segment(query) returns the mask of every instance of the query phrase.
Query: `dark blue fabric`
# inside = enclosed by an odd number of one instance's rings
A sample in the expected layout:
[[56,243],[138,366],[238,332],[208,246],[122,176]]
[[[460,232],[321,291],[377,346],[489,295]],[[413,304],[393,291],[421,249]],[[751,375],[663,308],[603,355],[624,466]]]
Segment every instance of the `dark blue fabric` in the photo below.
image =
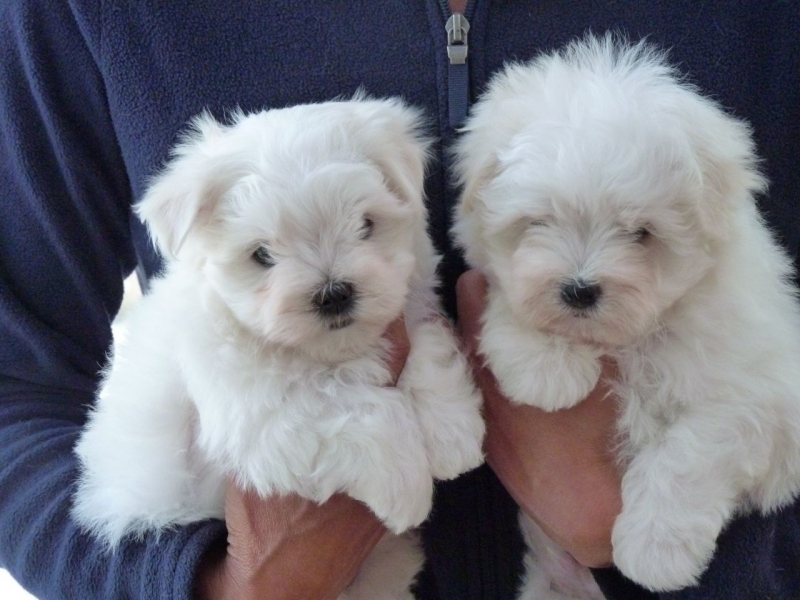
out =
[[457,129],[463,125],[467,117],[469,105],[469,69],[467,64],[450,64],[448,68],[448,92],[450,126]]
[[[0,563],[41,599],[188,598],[199,557],[212,545],[224,544],[224,524],[206,522],[124,546],[112,557],[75,529],[67,514],[76,468],[70,451],[83,422],[110,340],[110,323],[121,302],[122,280],[139,263],[147,276],[159,270],[159,261],[130,210],[187,120],[207,106],[218,116],[236,106],[251,110],[350,95],[361,86],[375,96],[399,95],[428,111],[440,161],[429,173],[427,184],[432,233],[445,258],[441,269],[445,305],[453,311],[453,285],[464,264],[446,237],[454,193],[446,172],[446,150],[453,136],[448,113],[447,63],[444,18],[436,0],[352,0],[346,3],[277,1],[105,2],[98,0],[6,0],[0,4],[0,459]],[[800,4],[789,1],[555,2],[477,1],[471,23],[469,68],[473,97],[506,59],[526,59],[587,30],[619,29],[672,48],[673,59],[705,90],[752,123],[772,184],[761,204],[795,260],[800,248],[800,209],[795,195],[800,186]],[[430,560],[419,586],[425,600],[512,599],[520,569],[521,545],[516,527],[516,507],[486,467],[438,487],[434,512],[423,533]],[[719,550],[700,588],[660,596],[672,600],[752,600],[800,598],[800,509],[795,505],[772,517],[748,516],[735,521],[720,539]],[[609,569],[596,574],[609,599],[652,598]]]

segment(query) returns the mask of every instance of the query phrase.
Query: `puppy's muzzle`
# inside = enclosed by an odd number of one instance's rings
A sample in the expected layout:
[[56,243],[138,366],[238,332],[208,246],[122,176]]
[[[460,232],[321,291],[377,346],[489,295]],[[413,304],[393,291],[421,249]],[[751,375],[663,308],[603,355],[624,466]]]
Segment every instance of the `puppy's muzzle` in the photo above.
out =
[[340,328],[349,325],[353,320],[352,313],[356,303],[357,291],[353,283],[342,281],[332,281],[327,283],[315,293],[312,299],[312,304],[321,317],[329,321],[332,328]]
[[575,279],[564,283],[561,287],[560,293],[562,301],[570,307],[583,310],[594,307],[602,296],[602,289],[600,285],[594,282],[587,282],[581,279]]

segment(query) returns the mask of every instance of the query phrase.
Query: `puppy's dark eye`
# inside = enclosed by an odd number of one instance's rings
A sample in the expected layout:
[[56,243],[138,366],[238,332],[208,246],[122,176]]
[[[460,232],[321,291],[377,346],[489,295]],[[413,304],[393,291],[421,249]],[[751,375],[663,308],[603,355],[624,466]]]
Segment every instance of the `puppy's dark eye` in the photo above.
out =
[[644,241],[649,238],[651,234],[649,230],[645,228],[640,228],[633,233],[633,237],[635,242],[639,243]]
[[264,267],[270,268],[275,265],[275,261],[269,251],[264,245],[260,246],[253,252],[252,257],[255,261]]
[[372,234],[374,230],[374,223],[372,219],[365,217],[363,221],[362,227],[360,231],[360,239],[365,240],[369,238]]
[[529,226],[534,227],[545,227],[549,224],[548,223],[545,219],[537,219],[529,221]]

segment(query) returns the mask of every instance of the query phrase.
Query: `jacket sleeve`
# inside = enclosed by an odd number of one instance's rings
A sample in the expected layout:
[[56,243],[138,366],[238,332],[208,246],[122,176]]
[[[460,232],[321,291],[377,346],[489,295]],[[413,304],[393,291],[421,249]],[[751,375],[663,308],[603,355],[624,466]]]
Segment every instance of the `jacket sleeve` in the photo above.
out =
[[200,523],[151,538],[123,543],[113,554],[79,530],[69,516],[77,471],[73,449],[91,401],[111,338],[110,322],[121,303],[123,277],[136,265],[130,235],[130,189],[105,97],[99,62],[100,14],[74,8],[74,3],[45,0],[20,0],[0,3],[0,567],[7,568],[18,581],[41,600],[57,598],[108,599],[116,598],[189,599],[196,566],[209,545],[225,544],[225,525],[218,521]]

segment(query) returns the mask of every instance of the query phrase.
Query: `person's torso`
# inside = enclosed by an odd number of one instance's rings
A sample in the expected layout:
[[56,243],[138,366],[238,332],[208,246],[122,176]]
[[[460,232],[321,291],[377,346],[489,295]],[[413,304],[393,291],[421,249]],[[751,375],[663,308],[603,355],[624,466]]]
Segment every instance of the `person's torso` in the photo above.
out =
[[[448,119],[448,61],[444,11],[440,2],[314,2],[161,2],[146,0],[134,3],[103,3],[97,49],[93,48],[106,88],[109,107],[130,180],[132,200],[138,201],[189,118],[208,108],[218,117],[237,107],[247,111],[350,96],[361,88],[374,97],[399,95],[428,112],[431,133],[441,139],[426,185],[431,230],[439,251],[445,255],[441,270],[444,305],[453,312],[455,279],[465,267],[448,236],[450,212],[457,196],[446,170],[446,149],[454,135]],[[506,60],[527,60],[540,51],[553,49],[590,28],[596,33],[612,29],[671,48],[671,60],[706,93],[751,122],[772,188],[762,204],[795,259],[800,248],[800,213],[793,195],[800,186],[800,172],[794,164],[800,156],[800,11],[793,2],[699,2],[695,0],[668,2],[491,2],[479,0],[468,11],[470,21],[468,61],[472,101]],[[453,482],[438,486],[434,511],[424,530],[429,563],[420,583],[420,597],[430,600],[511,600],[521,572],[522,545],[517,531],[516,507],[489,469],[484,467]],[[161,265],[140,223],[131,218],[135,245],[146,275],[152,275]]]

